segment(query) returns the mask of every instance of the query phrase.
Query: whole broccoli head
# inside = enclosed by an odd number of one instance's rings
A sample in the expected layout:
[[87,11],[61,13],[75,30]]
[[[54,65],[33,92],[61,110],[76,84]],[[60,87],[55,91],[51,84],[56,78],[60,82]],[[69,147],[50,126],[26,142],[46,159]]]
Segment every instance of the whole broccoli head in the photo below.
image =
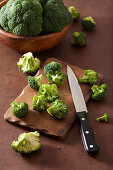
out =
[[54,74],[56,71],[61,72],[61,69],[62,67],[60,63],[54,61],[50,63],[48,63],[48,64],[44,66],[44,74],[48,75],[47,74],[47,73]]
[[43,77],[42,73],[41,75],[37,77],[29,76],[28,77],[28,83],[30,86],[32,88],[36,90],[40,89],[38,88],[43,84],[41,82],[43,78]]
[[83,18],[81,22],[82,27],[86,30],[91,31],[92,31],[94,28],[95,30],[96,24],[92,17],[90,15],[89,17]]
[[99,117],[96,119],[99,123],[101,121],[105,121],[107,123],[109,120],[109,114],[105,113],[102,117]]
[[27,154],[32,153],[30,152],[34,152],[40,149],[41,146],[40,141],[40,133],[39,135],[38,131],[34,131],[36,132],[24,133],[20,134],[18,138],[18,141],[13,141],[13,143],[11,145],[14,151],[15,151],[22,154],[22,153]]
[[63,85],[65,80],[66,80],[66,74],[65,74],[62,72],[57,71],[53,74],[47,73],[48,82],[51,84],[57,84],[55,85],[59,86]]
[[74,6],[70,6],[69,9],[69,10],[72,15],[73,20],[78,20],[80,16],[80,12],[76,11],[75,7]]
[[43,32],[46,33],[56,32],[60,32],[67,26],[72,24],[73,20],[71,13],[69,12],[67,8],[64,4],[62,0],[47,0],[49,1],[40,0],[40,3],[43,4],[44,4],[43,9]]
[[39,59],[38,58],[34,58],[33,54],[31,52],[27,52],[29,53],[24,54],[22,58],[20,58],[18,63],[17,64],[18,66],[23,72],[24,73],[32,74],[36,72],[40,67],[40,63],[41,63]]
[[12,108],[13,106],[12,113],[13,115],[17,117],[22,117],[26,115],[27,115],[28,111],[28,104],[25,102],[23,102],[19,104],[18,102],[14,101],[11,103]]
[[41,112],[45,110],[47,106],[47,100],[46,100],[44,95],[36,96],[36,94],[33,98],[33,104],[32,102],[33,110]]
[[9,0],[6,5],[3,6],[0,11],[0,24],[2,28],[6,31],[17,35],[24,36],[35,36],[39,34],[42,30],[42,7],[38,0]]
[[73,39],[72,44],[74,45],[85,46],[87,43],[87,38],[85,34],[86,33],[80,32],[75,32],[71,35],[73,35]]
[[79,80],[79,83],[89,83],[91,85],[95,85],[98,81],[98,76],[97,72],[96,72],[92,70],[86,70],[85,72],[85,76],[81,78],[77,79]]
[[53,102],[54,100],[58,99],[60,95],[58,90],[56,84],[48,85],[50,84],[46,84],[42,85],[39,89],[38,94],[40,95],[44,95],[45,99],[49,102]]
[[98,86],[100,85],[93,85],[91,89],[93,93],[92,95],[92,99],[95,100],[101,100],[105,97],[107,89],[107,85],[105,84],[101,84],[103,85]]
[[66,117],[68,110],[68,109],[67,105],[62,102],[62,100],[57,100],[59,99],[55,100],[55,101],[51,103],[51,105],[47,110],[48,113],[52,116],[54,116],[59,119],[64,119]]

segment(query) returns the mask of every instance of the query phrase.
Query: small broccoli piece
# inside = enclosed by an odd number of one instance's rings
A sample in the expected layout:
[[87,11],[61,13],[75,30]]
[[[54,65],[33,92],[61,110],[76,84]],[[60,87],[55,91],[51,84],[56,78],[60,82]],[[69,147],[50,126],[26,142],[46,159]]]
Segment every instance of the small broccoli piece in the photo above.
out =
[[72,44],[73,45],[85,46],[87,43],[87,38],[85,34],[86,33],[80,32],[75,32],[71,35],[73,35],[73,39]]
[[55,72],[56,71],[61,72],[61,69],[62,67],[60,63],[54,61],[50,63],[48,63],[48,64],[44,66],[44,74],[48,75],[47,74],[47,73],[54,74]]
[[97,72],[96,72],[92,70],[86,70],[85,72],[85,76],[81,78],[77,79],[79,80],[79,83],[90,83],[88,84],[93,85],[97,83],[98,81],[98,76]]
[[22,117],[26,115],[27,115],[28,111],[28,104],[26,102],[22,102],[20,105],[18,102],[14,101],[11,103],[12,108],[13,106],[12,114],[17,117]]
[[33,110],[37,111],[42,112],[46,109],[47,103],[47,102],[44,95],[36,96],[36,94],[33,98],[33,104],[32,102]]
[[47,110],[48,113],[52,116],[54,116],[59,119],[64,119],[66,117],[68,110],[68,109],[67,105],[62,102],[62,100],[57,100],[59,99],[55,100],[55,101],[51,103],[51,105]]
[[43,77],[42,73],[41,75],[37,77],[29,76],[28,77],[28,83],[30,86],[32,88],[36,90],[40,89],[38,88],[43,84],[41,82],[43,78]]
[[58,86],[64,85],[63,84],[66,79],[66,74],[62,73],[64,72],[59,72],[57,71],[53,74],[47,73],[48,82],[51,84],[56,84]]
[[47,33],[56,32],[60,32],[67,26],[71,25],[73,23],[73,19],[71,14],[68,10],[66,6],[64,5],[63,0],[47,0],[49,1],[40,0],[40,3],[45,6],[43,6],[43,32],[47,34]]
[[109,114],[105,113],[103,116],[96,119],[98,122],[103,121],[105,121],[107,123],[109,120]]
[[40,149],[41,146],[40,141],[40,133],[39,135],[38,131],[34,131],[36,132],[24,133],[20,134],[18,138],[18,141],[13,141],[13,143],[11,145],[14,151],[15,151],[22,154],[22,153],[27,154],[32,153],[30,152],[34,152]]
[[69,9],[69,10],[72,15],[73,20],[78,20],[80,16],[80,12],[76,11],[75,7],[74,6],[70,6]]
[[105,84],[101,84],[103,85],[98,86],[100,85],[93,85],[91,89],[93,93],[92,95],[92,99],[95,100],[102,100],[105,96],[107,89],[107,85]]
[[95,30],[96,24],[92,17],[90,15],[89,17],[83,18],[81,22],[82,27],[86,30],[91,31],[92,31],[94,28]]
[[46,84],[42,85],[39,89],[38,94],[40,95],[44,95],[45,99],[49,102],[52,102],[60,97],[59,91],[58,90],[56,84],[48,85],[50,84]]
[[38,58],[34,58],[33,54],[30,52],[27,53],[22,56],[22,58],[20,58],[18,63],[17,64],[18,66],[23,72],[24,73],[32,74],[36,72],[40,67],[40,63],[41,63],[39,59]]

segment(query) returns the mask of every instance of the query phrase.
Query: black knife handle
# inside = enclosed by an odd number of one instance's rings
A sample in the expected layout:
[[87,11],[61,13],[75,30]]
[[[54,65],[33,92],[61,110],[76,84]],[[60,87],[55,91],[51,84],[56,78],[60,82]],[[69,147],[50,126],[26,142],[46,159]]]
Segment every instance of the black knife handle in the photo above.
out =
[[92,129],[89,124],[87,119],[86,118],[86,113],[85,111],[83,112],[77,112],[78,117],[79,117],[81,128],[81,134],[85,150],[89,153],[88,154],[94,155],[95,154],[99,151],[99,148],[95,143]]

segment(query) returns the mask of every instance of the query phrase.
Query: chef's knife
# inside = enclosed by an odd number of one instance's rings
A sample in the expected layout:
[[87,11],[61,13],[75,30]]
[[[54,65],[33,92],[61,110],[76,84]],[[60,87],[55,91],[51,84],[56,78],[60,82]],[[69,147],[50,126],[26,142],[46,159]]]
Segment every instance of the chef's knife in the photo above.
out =
[[86,103],[85,103],[83,95],[77,79],[74,73],[71,68],[67,65],[67,71],[68,79],[70,87],[71,93],[72,93],[72,97],[74,104],[76,112],[80,121],[81,130],[81,134],[85,150],[90,154],[92,155],[98,152],[99,150],[99,148],[95,143],[92,129],[89,124],[87,119],[86,118],[86,113],[88,112],[87,110]]

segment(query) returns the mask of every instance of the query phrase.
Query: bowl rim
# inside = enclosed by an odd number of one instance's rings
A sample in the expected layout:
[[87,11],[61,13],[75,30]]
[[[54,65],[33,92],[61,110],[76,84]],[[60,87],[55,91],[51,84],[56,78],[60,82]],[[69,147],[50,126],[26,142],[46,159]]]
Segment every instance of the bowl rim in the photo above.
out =
[[[66,30],[70,28],[70,25],[66,26],[61,32],[52,33],[44,35],[34,36],[28,37],[27,35],[26,37],[24,36],[17,35],[12,33],[10,33],[4,30],[0,27],[0,35],[2,33],[4,35],[10,38],[21,39],[44,39],[48,37],[52,37],[62,33],[66,31]],[[6,1],[7,3],[8,0],[2,0],[4,1],[0,2],[0,6]]]

